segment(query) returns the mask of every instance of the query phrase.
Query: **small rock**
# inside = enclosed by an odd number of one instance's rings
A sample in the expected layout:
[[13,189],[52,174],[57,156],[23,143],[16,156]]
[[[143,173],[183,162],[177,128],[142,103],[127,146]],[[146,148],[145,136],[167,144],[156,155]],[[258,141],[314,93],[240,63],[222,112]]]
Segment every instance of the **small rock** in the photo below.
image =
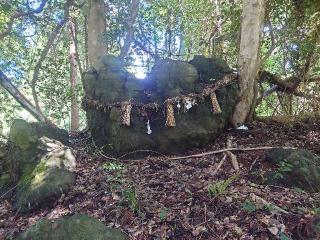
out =
[[277,227],[273,226],[274,227],[269,227],[268,229],[274,236],[278,235],[279,231],[279,229]]

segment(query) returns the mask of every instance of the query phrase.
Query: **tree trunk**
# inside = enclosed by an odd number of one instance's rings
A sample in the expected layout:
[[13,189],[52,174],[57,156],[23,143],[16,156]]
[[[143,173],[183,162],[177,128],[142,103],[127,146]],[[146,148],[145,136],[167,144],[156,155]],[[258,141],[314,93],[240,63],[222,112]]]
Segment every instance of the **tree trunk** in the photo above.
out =
[[25,109],[33,116],[39,121],[43,122],[47,122],[50,123],[49,121],[41,112],[37,111],[36,107],[15,87],[7,76],[0,70],[0,85],[9,92],[10,95]]
[[69,54],[70,70],[70,74],[71,96],[71,131],[78,131],[79,129],[79,108],[78,101],[77,97],[78,97],[77,87],[78,83],[77,72],[78,65],[77,64],[76,41],[77,41],[76,28],[76,24],[75,19],[71,17],[68,24],[68,27],[70,39]]
[[131,5],[131,9],[130,16],[127,22],[128,27],[127,28],[127,33],[126,38],[124,41],[124,45],[121,50],[120,57],[122,59],[124,59],[128,52],[129,52],[131,44],[133,40],[134,36],[134,24],[135,24],[138,13],[139,8],[139,4],[140,0],[132,0]]
[[241,28],[241,36],[239,53],[238,60],[239,76],[240,74],[239,83],[239,98],[231,118],[231,124],[235,127],[245,123],[249,115],[254,99],[255,80],[258,74],[259,60],[259,52],[260,38],[265,12],[265,0],[245,0],[243,6]]
[[106,52],[106,45],[104,44],[103,35],[106,31],[106,26],[105,7],[104,0],[90,0],[89,14],[87,19],[88,35],[88,53],[89,67],[93,67],[98,70],[101,65],[101,59]]

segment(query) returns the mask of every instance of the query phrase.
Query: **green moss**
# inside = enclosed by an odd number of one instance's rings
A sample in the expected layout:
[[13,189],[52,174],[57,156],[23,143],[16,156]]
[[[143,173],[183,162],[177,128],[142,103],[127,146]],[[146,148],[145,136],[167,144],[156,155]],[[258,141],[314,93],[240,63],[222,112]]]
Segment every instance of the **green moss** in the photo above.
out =
[[25,121],[21,119],[16,119],[13,123],[10,130],[9,139],[14,145],[18,147],[22,150],[26,150],[28,149],[37,142],[38,138],[36,133],[30,124]]
[[[9,174],[2,174],[0,178],[0,195],[1,195],[7,192],[11,187],[13,183],[11,180],[11,178]],[[6,196],[7,197],[10,195]]]
[[157,98],[163,101],[167,98],[195,91],[195,88],[198,81],[198,75],[197,71],[193,65],[186,63],[188,62],[169,60],[171,59],[165,59],[167,60],[162,60],[156,63],[149,76],[155,83],[155,89],[154,89],[157,94]]
[[209,83],[218,80],[222,79],[224,75],[232,73],[232,71],[229,67],[227,63],[223,59],[215,58],[207,58],[203,56],[195,56],[193,60],[190,61],[191,64],[194,65],[197,70],[200,74],[200,79],[201,81]]
[[36,134],[38,139],[44,136],[51,139],[57,140],[64,144],[65,145],[69,145],[69,135],[67,131],[62,129],[57,128],[45,123],[41,122],[35,122],[30,124],[33,130]]
[[68,239],[69,240],[127,240],[128,238],[124,233],[117,229],[108,228],[102,223],[98,220],[88,216],[81,214],[75,214],[77,215],[63,217],[55,220],[46,219],[38,222],[25,232],[18,236],[17,240],[62,240]]
[[276,170],[273,172],[267,172],[267,182],[271,184],[279,184],[284,185],[288,187],[297,187],[307,191],[316,192],[320,191],[320,160],[307,150],[298,149],[296,150],[290,149],[283,149],[279,148],[270,150],[266,155],[266,160],[276,165]]
[[39,207],[46,206],[50,206],[58,196],[62,193],[67,191],[71,185],[73,185],[75,181],[75,174],[63,168],[63,163],[64,159],[53,156],[44,156],[40,162],[36,167],[32,166],[26,169],[23,175],[18,183],[17,193],[14,204],[14,207],[22,212],[26,212],[31,211]]

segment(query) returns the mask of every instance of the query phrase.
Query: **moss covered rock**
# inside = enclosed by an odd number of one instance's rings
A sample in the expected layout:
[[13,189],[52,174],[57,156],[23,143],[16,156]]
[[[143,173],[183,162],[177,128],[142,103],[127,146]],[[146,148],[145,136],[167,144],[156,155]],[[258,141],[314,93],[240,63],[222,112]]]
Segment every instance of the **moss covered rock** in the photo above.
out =
[[82,214],[75,214],[77,215],[62,217],[55,220],[46,219],[40,221],[31,227],[26,231],[19,236],[18,236],[17,240],[30,240],[28,239],[37,240],[126,240],[129,238],[123,232],[117,229],[107,228],[103,223],[96,219]]
[[38,137],[31,124],[21,119],[16,119],[13,123],[10,129],[9,138],[10,142],[21,149],[22,150],[26,150],[32,148],[32,146],[36,144],[38,140]]
[[[96,143],[109,152],[116,155],[135,150],[141,150],[146,149],[160,151],[166,153],[179,153],[194,147],[204,146],[217,137],[220,132],[224,129],[233,110],[236,101],[238,88],[237,84],[233,83],[216,91],[218,101],[222,110],[221,114],[214,114],[210,97],[206,97],[191,108],[187,110],[182,102],[174,105],[174,115],[176,123],[176,127],[166,127],[165,109],[156,110],[134,107],[131,112],[130,126],[123,126],[121,120],[121,109],[114,107],[107,109],[99,109],[94,106],[85,104],[85,109],[87,114],[88,126]],[[186,62],[165,59],[157,62],[148,77],[143,80],[138,80],[121,67],[114,58],[106,57],[104,62],[105,67],[98,72],[88,72],[84,77],[86,97],[101,104],[107,104],[131,100],[135,103],[150,104],[157,104],[163,107],[164,101],[171,97],[186,95],[190,93],[199,93],[205,85],[199,81],[200,77],[195,66]],[[224,67],[218,68],[213,72],[207,71],[211,78],[220,79],[229,72],[226,63]],[[148,120],[152,133],[148,131],[147,126]],[[214,67],[209,60],[208,68]]]
[[300,188],[307,191],[316,192],[320,192],[320,160],[318,156],[313,155],[310,151],[301,149],[288,149],[276,148],[268,151],[265,158],[269,162],[275,165],[275,171],[269,172],[267,174],[267,179],[268,183],[275,184],[280,184],[289,187],[295,187]]
[[150,74],[149,77],[155,83],[154,90],[161,100],[168,98],[185,94],[192,92],[195,92],[199,76],[195,67],[187,62],[171,60],[171,59],[157,61]]
[[39,138],[45,137],[57,140],[68,146],[69,141],[68,132],[64,130],[53,127],[45,123],[29,123],[22,119],[18,119],[13,121],[13,123],[10,129],[8,147],[8,156],[5,160],[5,165],[6,170],[15,175],[15,182],[26,170],[24,169],[32,169],[38,164],[40,160],[42,155],[45,154],[45,150],[41,150]]
[[27,150],[32,148],[37,145],[38,139],[44,136],[57,140],[67,145],[69,140],[68,132],[64,130],[51,126],[45,123],[37,122],[33,123],[29,123],[24,120],[20,119],[16,119],[11,126],[9,136],[9,141],[22,150]]
[[200,81],[203,82],[210,83],[215,81],[221,79],[224,75],[232,73],[232,71],[228,65],[223,59],[215,58],[208,58],[199,55],[194,57],[194,59],[190,61],[190,65],[191,64],[196,68],[200,75]]
[[132,74],[123,69],[118,58],[108,55],[103,57],[102,62],[103,60],[104,65],[99,72],[92,70],[86,73],[84,79],[84,87],[86,94],[95,99],[108,103],[124,101],[129,99],[138,97],[143,90],[143,86],[141,81],[140,81]]
[[17,191],[14,203],[14,208],[22,212],[28,212],[44,206],[51,206],[54,202],[61,194],[66,192],[75,182],[75,175],[72,171],[75,166],[75,159],[67,151],[61,152],[52,152],[43,156],[40,162],[33,169],[32,167],[24,169],[24,172],[18,183]]

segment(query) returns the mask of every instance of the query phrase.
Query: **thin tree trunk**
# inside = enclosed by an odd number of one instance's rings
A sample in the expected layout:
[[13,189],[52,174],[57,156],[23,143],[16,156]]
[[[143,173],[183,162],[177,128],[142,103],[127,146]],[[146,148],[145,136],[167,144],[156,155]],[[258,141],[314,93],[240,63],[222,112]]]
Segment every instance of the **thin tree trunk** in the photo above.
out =
[[259,55],[260,37],[262,30],[265,11],[265,0],[245,0],[243,7],[241,27],[241,35],[239,55],[238,59],[239,75],[240,75],[239,82],[239,98],[231,118],[231,124],[234,126],[238,126],[245,123],[249,115],[254,99],[255,80],[257,76],[259,64]]
[[71,96],[71,131],[78,131],[79,129],[79,109],[78,98],[77,100],[78,94],[77,90],[78,82],[77,71],[78,65],[77,61],[76,44],[77,39],[76,32],[76,24],[75,19],[71,17],[68,23],[68,27],[70,39],[69,54],[70,70],[70,74]]
[[126,38],[124,42],[124,45],[121,50],[120,57],[122,59],[124,59],[128,52],[129,52],[131,44],[134,38],[134,24],[135,24],[139,9],[139,6],[140,0],[132,0],[131,5],[131,10],[130,17],[128,20],[128,25]]
[[87,19],[88,23],[88,53],[89,67],[93,67],[98,70],[102,64],[101,59],[106,52],[106,47],[103,40],[103,35],[106,31],[106,26],[105,7],[104,0],[90,0],[90,7],[88,17]]
[[57,37],[62,28],[68,19],[69,17],[69,6],[70,6],[72,2],[71,0],[67,0],[64,6],[64,17],[62,21],[58,23],[54,30],[52,31],[48,37],[47,42],[41,53],[39,58],[34,69],[33,76],[31,82],[31,88],[35,106],[38,112],[42,112],[40,106],[36,89],[36,84],[38,80],[39,75],[42,64],[46,57],[50,49]]
[[84,19],[84,26],[85,32],[84,36],[85,48],[85,69],[88,69],[89,65],[88,48],[88,23],[87,16],[85,16]]
[[0,85],[6,90],[7,90],[10,95],[25,109],[33,116],[39,121],[43,122],[47,122],[50,123],[50,122],[41,112],[37,111],[37,110],[33,104],[17,89],[6,75],[0,70]]

